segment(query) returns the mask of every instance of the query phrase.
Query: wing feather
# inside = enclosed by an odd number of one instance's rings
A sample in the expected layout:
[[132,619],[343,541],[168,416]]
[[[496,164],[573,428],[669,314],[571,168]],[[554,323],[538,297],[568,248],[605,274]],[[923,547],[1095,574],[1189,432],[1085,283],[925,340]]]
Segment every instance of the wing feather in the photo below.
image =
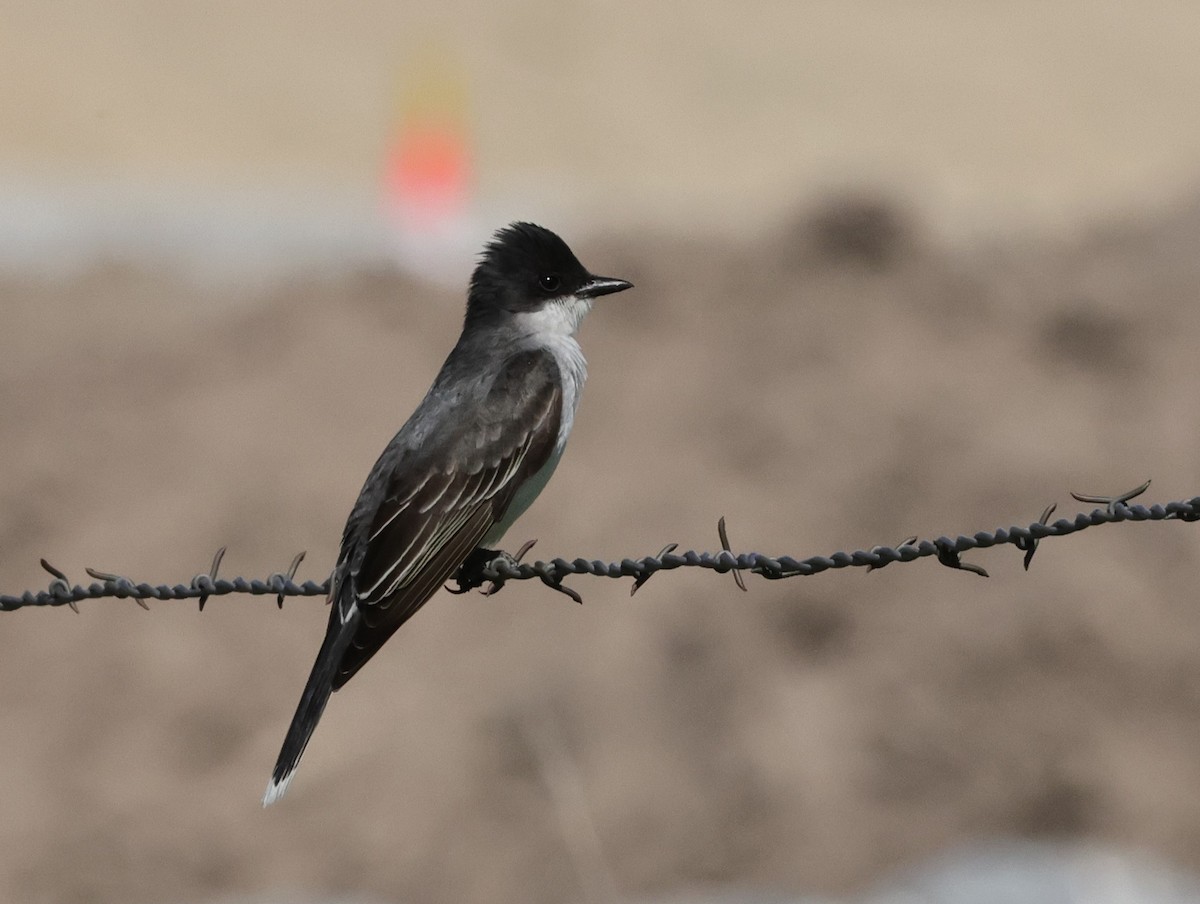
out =
[[347,578],[362,617],[354,636],[343,655],[334,680],[334,689],[341,687],[449,578],[504,514],[520,486],[548,462],[557,443],[562,414],[562,394],[557,363],[548,351],[526,351],[511,357],[484,399],[457,412],[457,429],[434,447],[425,444],[416,455],[400,456],[386,483],[378,509],[355,530],[346,531],[341,559],[349,564]]

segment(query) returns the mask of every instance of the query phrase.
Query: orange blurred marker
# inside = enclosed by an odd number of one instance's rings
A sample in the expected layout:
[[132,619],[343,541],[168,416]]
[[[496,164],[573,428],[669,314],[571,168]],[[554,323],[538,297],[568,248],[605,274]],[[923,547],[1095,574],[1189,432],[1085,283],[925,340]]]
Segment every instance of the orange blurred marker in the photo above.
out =
[[411,209],[412,214],[426,225],[435,225],[437,221],[465,214],[469,204],[470,169],[466,143],[458,130],[436,122],[422,122],[406,129],[394,144],[387,160],[385,174],[385,195],[391,206]]
[[401,90],[390,142],[386,148],[382,177],[382,202],[395,231],[402,262],[424,272],[441,270],[470,232],[470,215],[474,198],[466,78],[454,55],[443,48],[434,48],[417,56],[401,73]]

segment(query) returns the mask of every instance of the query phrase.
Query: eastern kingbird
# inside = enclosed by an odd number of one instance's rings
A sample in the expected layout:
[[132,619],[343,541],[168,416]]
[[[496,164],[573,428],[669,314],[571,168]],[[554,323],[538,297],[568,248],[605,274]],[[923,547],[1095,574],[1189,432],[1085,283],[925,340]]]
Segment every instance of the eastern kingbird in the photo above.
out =
[[368,476],[344,528],[341,551],[330,581],[331,612],[324,640],[286,736],[262,803],[267,807],[284,794],[332,691],[339,690],[458,569],[473,551],[497,542],[546,485],[564,451],[586,376],[586,362],[574,335],[596,298],[631,288],[631,282],[592,275],[555,233],[530,223],[515,223],[494,234],[471,278],[463,331],[422,402],[384,450]]

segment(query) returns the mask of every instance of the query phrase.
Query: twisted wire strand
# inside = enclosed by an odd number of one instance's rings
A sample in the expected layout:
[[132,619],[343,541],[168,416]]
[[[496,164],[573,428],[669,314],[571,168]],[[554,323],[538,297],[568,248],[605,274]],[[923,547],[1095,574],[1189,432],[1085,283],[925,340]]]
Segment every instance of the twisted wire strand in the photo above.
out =
[[[675,544],[667,545],[659,555],[609,562],[579,558],[524,563],[502,554],[472,576],[458,578],[460,592],[491,581],[493,591],[510,581],[537,579],[581,603],[579,595],[561,582],[570,575],[634,579],[634,592],[656,573],[692,566],[722,573],[750,572],[772,580],[818,574],[828,570],[860,566],[872,571],[890,564],[935,556],[942,565],[988,576],[980,566],[961,561],[962,553],[1009,543],[1024,551],[1026,570],[1040,540],[1069,535],[1100,524],[1174,520],[1190,522],[1200,520],[1200,497],[1149,506],[1127,504],[1130,499],[1144,491],[1149,482],[1136,489],[1114,497],[1074,495],[1082,501],[1103,503],[1106,507],[1049,522],[1054,506],[1048,507],[1039,520],[1029,525],[930,540],[910,538],[896,547],[884,546],[799,559],[787,555],[771,556],[756,552],[736,553],[727,548],[717,552],[674,552]],[[208,597],[241,594],[276,596],[281,607],[284,597],[326,596],[329,582],[295,581],[295,572],[304,554],[297,555],[288,571],[271,574],[266,579],[222,578],[216,577],[224,547],[217,554],[209,573],[197,575],[188,584],[160,585],[135,582],[123,576],[87,569],[91,576],[102,579],[87,586],[72,585],[64,573],[42,560],[43,567],[55,577],[46,590],[26,591],[19,595],[0,595],[0,612],[32,606],[72,606],[81,600],[101,598],[178,600],[199,599],[201,608]],[[728,546],[722,518],[719,529],[723,545]]]

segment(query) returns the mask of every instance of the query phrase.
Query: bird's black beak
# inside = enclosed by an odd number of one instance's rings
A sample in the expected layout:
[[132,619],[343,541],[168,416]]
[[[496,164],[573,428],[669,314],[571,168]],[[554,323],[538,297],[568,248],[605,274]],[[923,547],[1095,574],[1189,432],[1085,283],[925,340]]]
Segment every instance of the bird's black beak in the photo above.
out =
[[621,279],[593,276],[575,292],[576,296],[584,298],[594,298],[623,291],[633,287],[632,283]]

